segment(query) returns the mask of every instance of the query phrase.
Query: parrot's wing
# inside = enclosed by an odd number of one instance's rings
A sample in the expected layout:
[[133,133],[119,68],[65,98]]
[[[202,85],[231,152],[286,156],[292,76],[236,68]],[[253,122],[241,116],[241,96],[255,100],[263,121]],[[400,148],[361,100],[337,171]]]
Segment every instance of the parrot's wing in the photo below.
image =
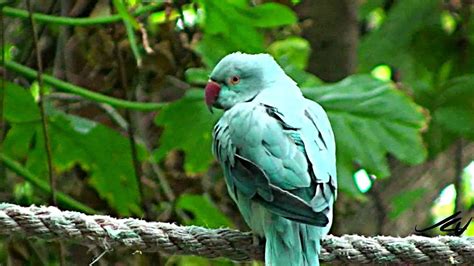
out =
[[328,118],[326,113],[320,105],[310,100],[306,100],[306,106],[304,113],[305,123],[311,123],[311,126],[304,126],[302,134],[303,142],[305,147],[305,151],[310,161],[317,185],[315,194],[310,204],[317,210],[331,210],[334,202],[337,196],[337,183],[336,160],[336,151],[334,135]]
[[[305,135],[310,131],[292,126],[275,107],[249,102],[236,105],[225,113],[214,129],[214,153],[224,167],[227,182],[235,197],[239,195],[256,200],[276,214],[296,221],[314,225],[323,226],[328,225],[328,219],[325,213],[326,209],[322,207],[320,202],[314,202],[314,198],[318,190],[318,179],[315,175],[313,163],[310,159],[305,143],[306,139]],[[303,126],[314,127],[308,119],[308,124]]]

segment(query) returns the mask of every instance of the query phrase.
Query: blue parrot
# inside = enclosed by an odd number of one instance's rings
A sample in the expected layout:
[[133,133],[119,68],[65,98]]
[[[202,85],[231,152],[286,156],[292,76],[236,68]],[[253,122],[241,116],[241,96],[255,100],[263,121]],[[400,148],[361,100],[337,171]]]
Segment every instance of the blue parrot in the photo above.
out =
[[246,54],[238,52],[227,55],[215,67],[205,88],[205,101],[211,111],[213,107],[223,109],[224,113],[213,129],[213,153],[222,167],[229,194],[236,203],[244,219],[255,234],[266,238],[265,253],[265,265],[285,266],[290,265],[319,265],[320,239],[327,234],[332,224],[333,212],[333,204],[337,195],[337,184],[334,136],[327,115],[320,105],[304,97],[297,85],[268,54]]

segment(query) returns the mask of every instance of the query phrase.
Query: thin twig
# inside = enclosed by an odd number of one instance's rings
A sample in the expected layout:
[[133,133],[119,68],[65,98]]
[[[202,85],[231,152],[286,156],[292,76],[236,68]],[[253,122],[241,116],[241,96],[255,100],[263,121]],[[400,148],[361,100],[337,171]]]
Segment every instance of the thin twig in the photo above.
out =
[[[126,109],[125,112],[125,118],[128,123],[127,129],[130,146],[133,165],[135,175],[139,191],[140,199],[142,206],[146,210],[143,198],[143,186],[141,181],[142,171],[140,163],[138,159],[135,136],[135,130],[131,116],[130,110]],[[117,32],[116,27],[119,25],[114,25],[112,28],[112,36],[114,43],[114,50],[118,65],[119,71],[118,73],[122,89],[123,89],[126,95],[128,101],[133,101],[133,92],[128,92],[126,69],[125,71],[124,60],[121,53],[119,49],[116,33]],[[113,5],[110,6],[113,8]]]
[[39,105],[41,120],[44,142],[45,147],[46,151],[48,174],[51,190],[51,201],[53,205],[57,205],[56,197],[55,184],[55,179],[52,164],[52,156],[51,145],[48,133],[47,119],[44,106],[44,87],[43,80],[42,76],[43,70],[42,60],[39,48],[38,39],[35,22],[32,15],[31,0],[27,0],[26,3],[29,14],[30,21],[30,25],[32,30],[33,36],[33,41],[36,53],[37,65],[38,70],[37,75],[39,90]]

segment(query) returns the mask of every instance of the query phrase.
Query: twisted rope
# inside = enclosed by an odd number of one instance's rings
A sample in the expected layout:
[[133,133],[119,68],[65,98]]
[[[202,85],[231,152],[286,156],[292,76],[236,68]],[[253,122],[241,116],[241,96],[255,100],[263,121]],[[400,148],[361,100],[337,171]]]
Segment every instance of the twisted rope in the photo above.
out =
[[[118,249],[126,249],[139,250],[145,252],[163,252],[169,254],[179,254],[196,255],[210,258],[225,257],[235,261],[246,261],[254,259],[263,260],[263,245],[254,245],[252,235],[248,232],[244,233],[229,229],[210,229],[194,226],[180,226],[173,224],[157,222],[147,222],[142,220],[129,218],[125,219],[118,219],[107,216],[97,215],[89,216],[81,213],[69,211],[61,211],[54,207],[22,207],[14,204],[0,203],[0,236],[17,236],[50,240],[60,239],[72,241],[94,247],[101,247],[107,250]],[[474,237],[457,237],[443,236],[432,238],[417,236],[411,236],[403,238],[396,237],[378,236],[372,238],[355,235],[346,235],[339,237],[329,235],[323,240],[320,259],[325,262],[376,263],[444,263],[457,264],[474,262]]]

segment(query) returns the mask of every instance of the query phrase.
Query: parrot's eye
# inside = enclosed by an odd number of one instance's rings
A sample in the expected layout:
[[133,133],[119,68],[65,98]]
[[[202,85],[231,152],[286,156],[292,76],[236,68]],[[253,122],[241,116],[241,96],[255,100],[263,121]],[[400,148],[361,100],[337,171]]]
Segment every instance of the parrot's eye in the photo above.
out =
[[240,81],[240,77],[238,76],[233,76],[229,79],[229,83],[233,85],[235,85],[239,83]]

